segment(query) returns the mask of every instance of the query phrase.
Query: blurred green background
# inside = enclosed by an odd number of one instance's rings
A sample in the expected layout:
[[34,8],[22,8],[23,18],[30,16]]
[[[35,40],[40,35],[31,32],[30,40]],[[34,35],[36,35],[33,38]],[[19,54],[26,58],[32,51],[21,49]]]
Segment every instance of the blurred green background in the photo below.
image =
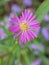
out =
[[[0,0],[0,65],[49,65],[49,13],[48,11],[46,15],[44,15],[44,17],[41,23],[40,24],[41,27],[38,33],[36,34],[38,34],[38,38],[35,39],[28,43],[28,41],[25,46],[22,42],[22,44],[18,44],[17,39],[15,39],[17,40],[13,39],[13,33],[11,33],[8,29],[8,28],[11,24],[10,19],[11,16],[12,18],[13,13],[18,14],[16,15],[20,16],[23,10],[26,9],[30,10],[31,11],[36,14],[37,13],[35,13],[39,6],[45,1],[46,1],[48,0]],[[38,17],[42,18],[42,14]],[[44,6],[45,8],[46,4],[45,2]],[[44,12],[46,10],[40,10]],[[49,0],[48,1],[49,4]]]

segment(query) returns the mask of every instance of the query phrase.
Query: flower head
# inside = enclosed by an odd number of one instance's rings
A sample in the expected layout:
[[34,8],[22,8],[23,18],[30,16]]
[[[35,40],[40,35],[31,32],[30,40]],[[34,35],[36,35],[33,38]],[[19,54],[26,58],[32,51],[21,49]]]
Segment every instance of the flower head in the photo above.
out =
[[11,9],[12,13],[13,11],[17,13],[20,13],[21,11],[21,7],[19,5],[13,4],[15,5],[12,5]]
[[5,34],[3,29],[1,27],[0,29],[0,40],[3,40],[6,36],[6,34]]
[[49,25],[47,26],[42,28],[42,34],[46,40],[47,41],[49,41]]
[[32,0],[27,1],[29,0],[23,0],[23,5],[27,6],[31,6],[33,2],[32,1]]
[[36,16],[32,14],[34,13],[27,11],[29,10],[24,10],[22,13],[22,17],[21,15],[19,19],[17,15],[16,17],[15,13],[13,17],[11,20],[11,21],[13,24],[13,25],[9,27],[9,30],[14,33],[15,33],[14,38],[17,38],[15,37],[20,36],[19,41],[20,42],[24,42],[25,44],[27,39],[29,43],[32,38],[33,38],[33,39],[37,37],[37,33],[36,35],[37,30],[41,27],[40,26],[37,20],[36,19],[35,20]]
[[44,21],[49,22],[49,13],[45,15],[44,20]]
[[41,65],[42,60],[40,58],[31,63],[31,65]]

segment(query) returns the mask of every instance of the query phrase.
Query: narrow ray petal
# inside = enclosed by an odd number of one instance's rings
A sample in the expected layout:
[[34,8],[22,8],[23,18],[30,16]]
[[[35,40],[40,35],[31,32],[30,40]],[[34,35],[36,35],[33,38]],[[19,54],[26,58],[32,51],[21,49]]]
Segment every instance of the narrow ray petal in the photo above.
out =
[[37,20],[33,20],[30,24],[29,22],[30,25],[35,25],[39,24]]
[[18,34],[17,32],[14,36],[14,38],[18,37],[21,33],[20,31]]
[[23,42],[24,38],[24,32],[22,32],[19,39],[19,42]]
[[20,30],[18,26],[10,26],[9,29],[11,32],[16,32]]
[[29,22],[33,22],[33,20],[34,20],[36,16],[34,15],[29,21]]
[[29,42],[30,42],[31,39],[29,35],[28,36],[28,32],[25,32],[26,37]]
[[28,20],[29,21],[32,16],[33,18],[33,13],[30,13],[30,17],[29,15]]

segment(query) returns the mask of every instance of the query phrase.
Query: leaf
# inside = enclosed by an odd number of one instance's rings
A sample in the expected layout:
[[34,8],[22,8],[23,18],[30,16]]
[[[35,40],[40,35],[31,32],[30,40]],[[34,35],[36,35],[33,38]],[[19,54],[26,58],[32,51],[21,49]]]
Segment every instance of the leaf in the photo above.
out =
[[32,45],[28,42],[27,41],[26,46],[31,52],[33,51],[31,47],[29,46]]
[[9,47],[4,45],[1,45],[0,43],[0,52],[4,51],[5,49],[7,51]]
[[43,64],[45,65],[49,65],[49,60],[42,54],[40,54],[40,58],[41,58]]
[[30,65],[30,61],[27,53],[25,49],[24,51],[22,48],[22,52],[20,53],[22,53],[22,57],[23,65]]
[[17,48],[16,52],[18,52],[16,54],[17,58],[16,65],[19,65],[20,63],[20,47],[18,43]]
[[49,11],[49,0],[45,0],[39,7],[36,12],[35,15],[36,13],[37,19],[40,23],[41,23],[44,17]]

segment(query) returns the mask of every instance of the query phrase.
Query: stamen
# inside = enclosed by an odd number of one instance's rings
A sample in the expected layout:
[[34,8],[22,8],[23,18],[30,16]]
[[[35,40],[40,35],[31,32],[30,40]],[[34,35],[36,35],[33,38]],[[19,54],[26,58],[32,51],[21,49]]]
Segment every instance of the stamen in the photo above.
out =
[[20,27],[22,31],[27,31],[29,27],[27,23],[26,22],[22,22],[21,24],[20,22]]

